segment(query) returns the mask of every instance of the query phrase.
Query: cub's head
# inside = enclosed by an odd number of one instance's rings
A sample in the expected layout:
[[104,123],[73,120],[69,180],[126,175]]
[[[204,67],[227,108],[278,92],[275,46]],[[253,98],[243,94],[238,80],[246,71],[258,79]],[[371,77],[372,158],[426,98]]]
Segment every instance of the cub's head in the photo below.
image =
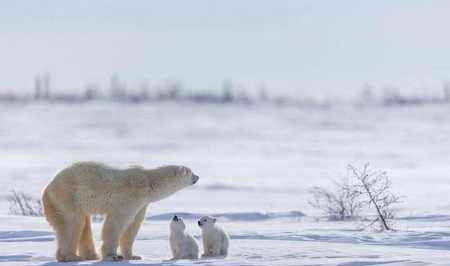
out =
[[184,222],[182,218],[175,215],[172,219],[170,223],[170,230],[173,231],[184,231],[186,227]]
[[171,165],[172,166],[166,166],[155,169],[148,172],[148,183],[150,196],[156,201],[164,198],[184,188],[195,184],[199,180],[199,176],[193,173],[188,167]]
[[217,219],[210,216],[204,216],[199,219],[198,224],[200,228],[205,229],[214,226],[214,223],[215,225]]

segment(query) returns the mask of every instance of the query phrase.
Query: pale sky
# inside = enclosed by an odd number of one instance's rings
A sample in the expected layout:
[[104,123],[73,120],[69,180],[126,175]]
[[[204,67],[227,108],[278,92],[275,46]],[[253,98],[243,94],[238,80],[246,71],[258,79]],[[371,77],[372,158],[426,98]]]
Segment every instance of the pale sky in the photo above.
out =
[[80,0],[22,1],[0,0],[0,89],[31,90],[36,73],[51,72],[54,87],[59,90],[80,88],[87,83],[107,84],[110,75],[116,73],[131,86],[145,80],[181,79],[188,87],[201,89],[218,87],[222,80],[228,78],[238,81],[273,84],[283,87],[316,89],[329,88],[342,90],[369,82],[379,83],[406,80],[413,83],[450,78],[450,35],[448,29],[450,22],[450,0],[422,0],[330,1],[314,0],[277,1],[260,0],[246,1],[239,0],[166,1],[100,1]]

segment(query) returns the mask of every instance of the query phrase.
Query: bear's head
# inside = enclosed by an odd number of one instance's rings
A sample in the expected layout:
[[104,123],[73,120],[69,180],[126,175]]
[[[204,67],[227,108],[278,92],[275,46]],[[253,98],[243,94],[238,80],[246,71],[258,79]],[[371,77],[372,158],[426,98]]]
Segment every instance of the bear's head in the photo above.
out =
[[199,180],[199,176],[194,174],[188,167],[171,165],[162,167],[152,170],[150,170],[147,178],[147,182],[150,196],[155,201],[162,199],[184,188],[195,184]]
[[198,224],[200,228],[205,229],[212,227],[216,222],[217,219],[210,216],[204,216],[199,219]]
[[183,232],[185,230],[186,226],[182,218],[175,215],[172,219],[170,223],[170,230],[173,232]]

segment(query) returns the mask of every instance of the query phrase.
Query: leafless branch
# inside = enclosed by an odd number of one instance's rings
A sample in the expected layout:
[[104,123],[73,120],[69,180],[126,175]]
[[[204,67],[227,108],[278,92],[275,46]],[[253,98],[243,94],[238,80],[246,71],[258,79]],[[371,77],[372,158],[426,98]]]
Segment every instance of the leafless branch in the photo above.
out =
[[348,182],[343,180],[340,182],[334,182],[334,186],[332,190],[328,190],[317,186],[310,189],[311,199],[308,203],[313,207],[320,210],[331,220],[342,220],[351,219],[358,215],[363,206],[363,203],[360,199],[361,193],[353,188]]
[[344,220],[354,218],[358,216],[366,209],[376,209],[376,218],[371,221],[370,226],[376,223],[380,224],[382,230],[392,230],[392,221],[395,215],[395,211],[393,207],[400,201],[400,197],[391,192],[391,181],[385,171],[373,171],[369,168],[369,164],[365,164],[361,169],[355,167],[351,165],[348,166],[349,172],[348,178],[344,179],[339,182],[334,181],[332,189],[327,189],[320,187],[314,187],[310,189],[311,199],[308,203],[313,207],[320,210],[331,220]]
[[43,212],[41,200],[32,197],[28,195],[23,192],[19,192],[13,189],[10,194],[6,197],[9,203],[9,210],[11,214],[29,216],[42,216]]
[[375,208],[378,217],[376,220],[380,222],[383,230],[392,230],[391,222],[394,217],[395,213],[392,207],[397,203],[399,203],[400,197],[392,193],[390,189],[391,187],[391,182],[386,172],[372,171],[369,169],[369,165],[367,162],[361,170],[351,165],[348,166],[352,173],[354,178],[358,180],[360,184],[354,188],[366,195],[368,206]]

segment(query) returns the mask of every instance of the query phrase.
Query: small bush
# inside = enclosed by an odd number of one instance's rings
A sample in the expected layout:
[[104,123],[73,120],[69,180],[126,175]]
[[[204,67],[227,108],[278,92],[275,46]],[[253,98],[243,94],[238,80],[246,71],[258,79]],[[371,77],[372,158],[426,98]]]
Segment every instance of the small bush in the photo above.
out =
[[9,210],[10,214],[28,216],[43,216],[43,212],[42,203],[40,199],[33,198],[33,197],[23,192],[12,190],[10,194],[6,197],[9,203]]
[[[378,224],[381,230],[393,230],[393,220],[395,216],[395,205],[400,202],[400,197],[391,191],[391,182],[386,172],[380,171],[376,171],[369,169],[369,164],[365,164],[361,169],[357,168],[351,165],[348,166],[350,176],[344,181],[334,183],[334,187],[330,190],[320,187],[314,187],[310,189],[311,199],[308,203],[313,207],[322,211],[329,220],[346,220],[356,218],[363,211],[375,211],[375,217],[369,225]],[[367,220],[369,217],[359,217]]]
[[330,220],[347,220],[355,218],[359,213],[363,207],[363,203],[360,198],[361,194],[358,191],[354,190],[350,184],[344,180],[338,182],[334,182],[334,187],[330,190],[325,189],[317,186],[310,189],[309,192],[313,198],[308,203],[313,207],[321,210],[326,217]]
[[368,206],[370,209],[374,209],[376,213],[376,217],[371,224],[378,223],[381,231],[386,230],[393,230],[393,220],[395,217],[395,210],[394,206],[399,203],[401,197],[395,194],[391,190],[391,181],[386,172],[382,171],[376,171],[369,169],[369,165],[367,162],[363,168],[359,169],[351,165],[347,166],[352,173],[354,178],[359,181],[359,185],[354,187],[355,190],[365,195],[366,201],[364,205]]

